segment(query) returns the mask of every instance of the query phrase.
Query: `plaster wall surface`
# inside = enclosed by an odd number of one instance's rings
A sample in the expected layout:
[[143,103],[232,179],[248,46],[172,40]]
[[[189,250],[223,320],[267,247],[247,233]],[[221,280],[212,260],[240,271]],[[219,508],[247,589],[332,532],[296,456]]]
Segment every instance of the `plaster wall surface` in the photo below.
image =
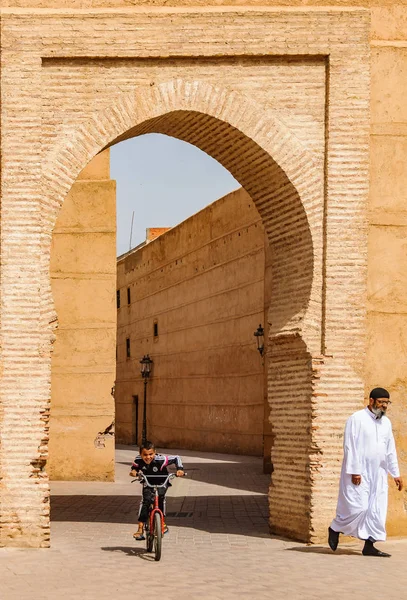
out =
[[[407,479],[407,372],[406,367],[407,345],[406,334],[407,294],[407,168],[407,12],[405,6],[394,6],[378,11],[384,21],[373,20],[372,35],[371,171],[370,184],[368,260],[368,301],[366,377],[366,394],[373,387],[380,385],[390,390],[392,402],[388,415],[392,421],[399,457],[401,472]],[[390,479],[390,500],[388,530],[391,535],[407,535],[407,493],[399,494]]]
[[[152,376],[148,384],[147,437],[163,447],[180,447],[223,452],[263,455],[264,370],[253,333],[260,322],[264,324],[264,230],[260,216],[248,194],[241,189],[217,201],[152,242],[118,260],[117,287],[121,295],[121,306],[118,310],[118,353],[116,389],[116,423],[117,441],[125,443],[141,442],[143,410],[143,387],[139,362],[144,354],[149,354],[154,363]],[[139,404],[137,424],[133,397],[137,395]],[[126,338],[130,340],[130,358],[126,356]],[[129,288],[131,303],[127,302]]]
[[66,198],[53,233],[51,253],[51,281],[58,321],[52,359],[50,434],[47,470],[51,479],[80,480],[114,480],[114,437],[108,435],[104,437],[105,447],[94,445],[98,432],[103,432],[114,420],[114,402],[111,391],[115,378],[115,362],[116,318],[114,301],[116,280],[116,205],[115,182],[109,179],[109,150],[97,156],[81,173]]

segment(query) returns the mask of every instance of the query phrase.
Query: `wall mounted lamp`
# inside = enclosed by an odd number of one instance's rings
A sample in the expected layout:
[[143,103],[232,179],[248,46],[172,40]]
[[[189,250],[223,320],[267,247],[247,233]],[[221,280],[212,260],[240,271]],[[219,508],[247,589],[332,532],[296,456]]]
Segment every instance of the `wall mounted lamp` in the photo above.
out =
[[264,352],[264,329],[261,324],[260,324],[256,331],[254,333],[255,338],[256,336],[257,342],[257,348],[261,356],[263,356]]

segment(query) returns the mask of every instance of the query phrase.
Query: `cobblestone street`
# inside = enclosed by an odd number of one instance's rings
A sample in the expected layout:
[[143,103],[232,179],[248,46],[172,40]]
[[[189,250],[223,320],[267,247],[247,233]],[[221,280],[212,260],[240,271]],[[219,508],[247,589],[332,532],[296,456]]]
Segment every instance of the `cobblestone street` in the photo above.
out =
[[230,598],[287,600],[342,599],[405,599],[407,584],[405,568],[407,556],[407,540],[392,540],[381,546],[393,554],[388,560],[364,557],[360,554],[361,542],[344,545],[334,555],[327,547],[306,545],[270,537],[267,525],[267,496],[268,476],[261,474],[262,460],[257,458],[181,451],[189,478],[175,480],[168,496],[167,512],[170,531],[164,538],[162,560],[157,564],[145,550],[145,542],[134,542],[131,535],[135,529],[140,492],[139,484],[131,484],[127,473],[136,450],[122,447],[117,450],[116,483],[56,482],[52,483],[52,548],[42,550],[0,549],[0,600],[29,599],[126,599],[159,597],[165,600],[205,599],[224,600]]

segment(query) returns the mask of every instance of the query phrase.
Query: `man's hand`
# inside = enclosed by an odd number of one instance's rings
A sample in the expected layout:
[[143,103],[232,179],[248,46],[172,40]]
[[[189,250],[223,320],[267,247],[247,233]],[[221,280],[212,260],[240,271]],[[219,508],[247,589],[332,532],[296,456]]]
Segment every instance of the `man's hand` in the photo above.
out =
[[177,470],[176,475],[178,477],[183,477],[184,475],[184,471],[182,470]]
[[360,485],[362,479],[361,475],[356,474],[352,474],[351,479],[352,477],[352,483],[355,485]]
[[396,484],[398,491],[402,491],[403,487],[403,481],[401,477],[395,477],[394,480]]
[[138,472],[136,470],[132,469],[129,474],[130,477],[136,478],[138,476]]

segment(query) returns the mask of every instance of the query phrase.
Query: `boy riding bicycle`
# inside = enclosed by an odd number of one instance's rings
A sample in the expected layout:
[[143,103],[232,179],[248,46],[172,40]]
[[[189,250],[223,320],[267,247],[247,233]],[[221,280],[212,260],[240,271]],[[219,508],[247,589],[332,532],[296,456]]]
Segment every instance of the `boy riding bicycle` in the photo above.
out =
[[[181,458],[177,455],[167,456],[156,453],[155,445],[149,441],[145,441],[140,447],[140,455],[136,457],[132,465],[130,473],[130,477],[137,477],[140,472],[144,475],[149,482],[155,485],[160,485],[164,483],[168,475],[167,465],[176,465],[176,476],[181,478],[184,474],[184,470]],[[154,499],[154,491],[145,485],[143,485],[143,494],[138,519],[138,531],[132,535],[138,541],[144,540],[144,526],[147,521],[150,507]],[[165,517],[165,495],[170,484],[169,482],[166,487],[158,488],[159,498],[159,507]],[[164,533],[168,533],[168,527],[164,523]],[[162,478],[156,476],[162,474]],[[149,475],[154,477],[148,479]]]

